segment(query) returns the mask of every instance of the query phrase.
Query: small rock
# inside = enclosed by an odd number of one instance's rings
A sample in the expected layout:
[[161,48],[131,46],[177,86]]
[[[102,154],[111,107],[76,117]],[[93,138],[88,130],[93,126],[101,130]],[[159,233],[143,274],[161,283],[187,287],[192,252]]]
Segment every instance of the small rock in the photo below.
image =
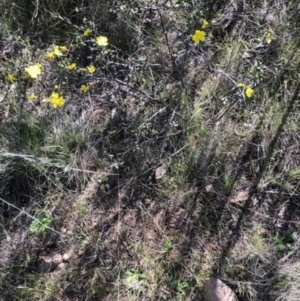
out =
[[155,179],[157,180],[162,178],[166,175],[167,171],[165,166],[161,166],[157,168],[156,167],[155,174]]
[[38,268],[43,272],[51,272],[57,268],[58,266],[63,260],[62,256],[58,254],[56,254],[52,256],[40,256],[37,263]]
[[70,255],[66,253],[64,254],[63,255],[63,261],[69,261],[70,257]]
[[207,301],[238,301],[238,300],[234,292],[224,283],[220,280],[215,278],[210,278],[205,281],[204,286],[205,293],[204,300]]
[[213,199],[217,195],[215,190],[213,186],[211,184],[207,184],[209,185],[206,185],[204,189],[203,188],[202,192],[208,199]]
[[67,264],[63,262],[62,262],[57,266],[57,270],[65,270],[67,265]]

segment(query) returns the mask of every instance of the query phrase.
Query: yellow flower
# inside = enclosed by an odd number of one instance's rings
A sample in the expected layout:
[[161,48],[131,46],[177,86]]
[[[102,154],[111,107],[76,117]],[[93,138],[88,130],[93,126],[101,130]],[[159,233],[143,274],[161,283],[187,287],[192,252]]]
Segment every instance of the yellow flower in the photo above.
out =
[[24,69],[26,74],[28,77],[36,79],[40,74],[41,76],[41,64],[37,63],[37,64],[27,67]]
[[88,28],[84,31],[83,35],[85,36],[89,36],[92,31],[90,28]]
[[13,83],[16,79],[14,75],[10,73],[10,74],[7,75],[7,80],[12,83],[12,81]]
[[63,55],[63,53],[61,51],[60,46],[54,45],[53,48],[53,52],[55,56],[59,57]]
[[89,88],[87,85],[83,84],[80,86],[80,90],[84,93],[88,92]]
[[204,20],[202,24],[201,29],[206,29],[208,27],[209,23],[208,21]]
[[69,51],[68,50],[66,46],[63,46],[53,45],[53,52],[54,56],[59,57],[63,55],[63,52]]
[[76,63],[72,63],[66,67],[68,68],[66,69],[70,70],[74,70],[76,67]]
[[56,57],[55,56],[54,52],[46,52],[45,56],[48,60],[52,60]]
[[246,96],[249,98],[253,97],[254,93],[254,91],[251,87],[247,87],[245,91]]
[[104,36],[100,36],[96,38],[96,42],[98,46],[107,46],[108,44],[108,38]]
[[90,73],[94,73],[96,70],[95,66],[94,65],[90,65],[92,66],[87,67],[88,72]]
[[51,92],[53,93],[50,96],[50,101],[54,108],[61,108],[64,104],[64,100],[63,95],[62,97],[59,93],[55,92]]
[[194,34],[193,36],[192,34],[192,40],[193,40],[195,44],[199,44],[200,42],[204,42],[206,39],[206,34],[205,32],[200,30],[196,30]]
[[266,43],[269,44],[272,42],[272,36],[270,32],[268,32],[265,37]]
[[28,101],[33,101],[37,99],[37,96],[33,93],[28,96]]
[[59,46],[59,49],[62,51],[67,52],[68,50],[69,49],[65,46]]
[[245,84],[241,83],[239,83],[238,82],[237,87],[244,88],[245,86]]

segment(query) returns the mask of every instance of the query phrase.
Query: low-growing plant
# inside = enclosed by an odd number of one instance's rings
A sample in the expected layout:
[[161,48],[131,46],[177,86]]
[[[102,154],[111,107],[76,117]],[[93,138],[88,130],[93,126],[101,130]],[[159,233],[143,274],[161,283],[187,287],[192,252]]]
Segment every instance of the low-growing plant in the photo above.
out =
[[34,233],[35,232],[41,233],[45,231],[46,231],[50,224],[51,224],[52,220],[51,218],[43,217],[39,217],[32,221],[30,225],[29,230]]

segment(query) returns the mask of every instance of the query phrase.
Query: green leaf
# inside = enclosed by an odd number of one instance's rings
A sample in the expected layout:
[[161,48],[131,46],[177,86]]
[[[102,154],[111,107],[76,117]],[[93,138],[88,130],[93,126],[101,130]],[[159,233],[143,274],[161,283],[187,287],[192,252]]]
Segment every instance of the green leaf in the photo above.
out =
[[43,217],[42,218],[38,218],[32,221],[31,226],[30,224],[29,230],[34,233],[35,232],[36,232],[40,233],[45,231],[48,227],[52,221],[52,219],[51,218]]

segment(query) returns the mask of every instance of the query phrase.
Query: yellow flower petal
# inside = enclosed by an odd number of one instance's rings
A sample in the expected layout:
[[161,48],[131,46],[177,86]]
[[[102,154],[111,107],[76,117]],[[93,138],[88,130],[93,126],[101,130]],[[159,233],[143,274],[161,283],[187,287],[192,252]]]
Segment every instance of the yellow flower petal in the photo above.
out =
[[108,44],[108,38],[105,36],[100,36],[96,38],[96,42],[98,46],[107,46]]
[[84,93],[88,92],[89,88],[87,85],[83,84],[80,86],[80,90]]
[[59,48],[62,52],[63,51],[67,52],[68,50],[69,49],[65,46],[59,46]]
[[64,103],[64,98],[60,94],[56,92],[52,92],[52,94],[50,96],[50,101],[53,107],[55,108],[59,108],[63,107]]
[[63,55],[63,52],[62,54],[60,46],[54,45],[53,48],[53,52],[55,56],[59,57]]
[[270,44],[272,41],[272,36],[270,32],[269,31],[266,35],[265,39],[267,44]]
[[55,56],[54,52],[46,52],[45,56],[48,60],[52,60],[56,57]]
[[88,28],[84,31],[83,35],[85,36],[89,36],[92,31],[90,28]]
[[13,82],[16,80],[15,76],[12,74],[8,74],[7,76],[7,80],[12,83]]
[[27,67],[24,70],[25,72],[28,77],[35,79],[40,75],[41,75],[41,64],[37,63],[37,64]]
[[204,42],[206,39],[206,34],[205,32],[200,30],[196,30],[194,34],[193,36],[192,34],[192,39],[195,44],[199,44],[200,42]]
[[71,64],[67,66],[68,71],[69,70],[73,70],[76,69],[76,63],[71,63]]
[[87,67],[88,72],[90,73],[94,73],[96,70],[95,66],[94,65],[90,65],[92,66]]
[[201,29],[206,29],[208,27],[209,23],[208,21],[204,20],[202,24]]
[[251,87],[247,87],[245,91],[246,96],[249,98],[253,97],[254,93],[254,91]]
[[33,93],[28,96],[28,101],[33,101],[37,99],[37,96]]

